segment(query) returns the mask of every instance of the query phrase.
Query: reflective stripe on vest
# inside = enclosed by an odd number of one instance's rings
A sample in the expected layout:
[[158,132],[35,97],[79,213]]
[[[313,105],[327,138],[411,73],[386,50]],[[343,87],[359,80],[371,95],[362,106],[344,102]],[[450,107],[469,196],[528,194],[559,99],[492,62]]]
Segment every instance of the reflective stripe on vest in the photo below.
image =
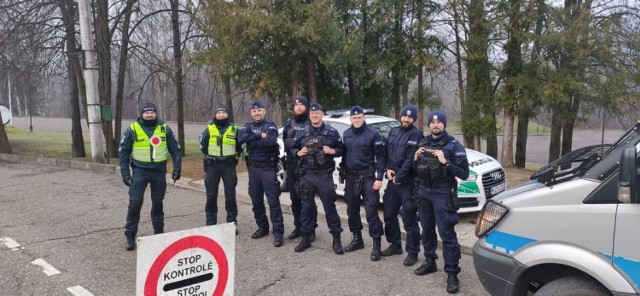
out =
[[234,125],[229,125],[224,134],[221,137],[220,132],[215,124],[209,124],[208,126],[209,136],[208,155],[213,157],[230,156],[236,156],[236,141],[237,127]]
[[135,137],[133,145],[132,158],[137,161],[146,163],[159,162],[163,162],[167,161],[168,151],[166,139],[166,124],[158,125],[156,127],[153,136],[160,137],[160,144],[154,148],[151,144],[150,139],[139,123],[137,122],[131,124],[130,129],[135,133]]

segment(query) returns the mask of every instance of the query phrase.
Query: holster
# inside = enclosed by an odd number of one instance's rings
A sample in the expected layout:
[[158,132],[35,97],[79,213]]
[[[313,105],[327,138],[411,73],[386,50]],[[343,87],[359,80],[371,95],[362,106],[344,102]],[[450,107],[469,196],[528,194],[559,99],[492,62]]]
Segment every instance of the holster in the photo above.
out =
[[361,195],[363,183],[363,176],[360,176],[355,184],[354,189],[354,193],[355,197],[359,197]]
[[298,198],[298,199],[302,199],[302,190],[301,185],[299,181],[296,181],[294,184],[294,189],[296,194]]
[[339,178],[339,182],[340,184],[344,184],[346,176],[346,172],[344,166],[341,164],[338,168]]
[[448,209],[453,212],[457,212],[460,208],[460,204],[459,199],[457,195],[457,189],[455,188],[451,188],[453,189],[450,189],[446,199]]

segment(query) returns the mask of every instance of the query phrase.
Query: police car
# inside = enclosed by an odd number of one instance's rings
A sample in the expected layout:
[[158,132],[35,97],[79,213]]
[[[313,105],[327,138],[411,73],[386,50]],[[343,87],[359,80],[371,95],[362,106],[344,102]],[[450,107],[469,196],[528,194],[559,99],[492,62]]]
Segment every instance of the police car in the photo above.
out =
[[[487,155],[471,149],[466,149],[469,165],[469,176],[467,180],[458,180],[458,194],[460,201],[460,206],[459,213],[479,211],[486,201],[506,189],[506,176],[504,171],[499,162],[495,159]],[[328,111],[322,120],[327,124],[329,124],[336,129],[341,136],[351,125],[349,114],[349,110],[337,110],[333,111]],[[366,114],[366,124],[378,130],[382,137],[386,139],[391,128],[400,126],[400,122],[392,118],[378,115]],[[286,182],[287,174],[283,166],[283,162],[285,155],[282,137],[283,128],[279,128],[278,142],[280,146],[280,160],[278,164],[278,178],[281,183],[282,190],[286,191]],[[336,168],[333,174],[334,184],[336,184],[336,194],[344,196],[344,184],[340,184],[337,168],[340,162],[340,158],[335,158]],[[387,178],[383,179],[382,194],[386,188]]]

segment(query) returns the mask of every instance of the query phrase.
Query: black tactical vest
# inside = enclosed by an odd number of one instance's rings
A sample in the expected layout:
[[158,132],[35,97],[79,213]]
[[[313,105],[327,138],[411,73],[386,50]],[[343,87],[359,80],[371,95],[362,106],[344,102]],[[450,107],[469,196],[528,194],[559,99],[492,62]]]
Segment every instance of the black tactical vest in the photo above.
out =
[[292,147],[295,140],[295,136],[296,132],[304,130],[308,123],[309,125],[308,120],[306,120],[300,123],[296,122],[295,119],[292,119],[290,128],[287,131],[286,137],[284,141],[284,147],[286,152],[290,154],[291,148]]
[[328,127],[325,126],[325,128],[320,135],[312,136],[310,127],[308,125],[304,128],[305,136],[302,143],[303,147],[307,147],[308,153],[304,158],[303,164],[306,169],[313,170],[318,170],[327,169],[335,165],[332,158],[328,161],[323,149],[324,144],[325,146],[325,138],[328,134]]
[[449,183],[451,184],[446,167],[441,164],[436,157],[431,154],[428,150],[440,150],[450,141],[454,138],[448,135],[437,142],[435,147],[427,146],[420,146],[427,149],[418,159],[416,162],[416,172],[422,183],[424,185],[429,187],[434,186],[440,187]]

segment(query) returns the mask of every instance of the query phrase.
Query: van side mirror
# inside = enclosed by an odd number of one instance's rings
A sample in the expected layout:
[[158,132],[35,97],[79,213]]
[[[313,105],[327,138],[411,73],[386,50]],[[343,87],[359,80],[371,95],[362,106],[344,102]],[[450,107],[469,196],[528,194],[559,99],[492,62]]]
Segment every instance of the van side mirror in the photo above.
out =
[[619,185],[618,200],[623,203],[634,203],[632,204],[640,203],[638,189],[638,177],[636,163],[636,158],[637,156],[635,147],[625,147],[621,155],[619,169]]

